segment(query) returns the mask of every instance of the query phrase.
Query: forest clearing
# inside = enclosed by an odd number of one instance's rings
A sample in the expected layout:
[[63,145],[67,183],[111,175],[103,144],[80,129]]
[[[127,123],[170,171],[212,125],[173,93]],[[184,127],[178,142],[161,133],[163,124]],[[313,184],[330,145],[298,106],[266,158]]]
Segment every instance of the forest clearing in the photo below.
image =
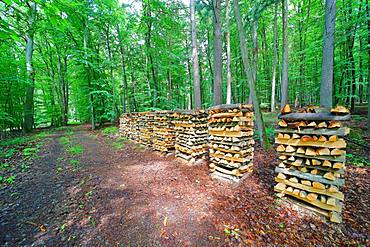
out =
[[139,0],[7,0],[0,3],[0,246],[7,246],[311,246],[370,246],[370,235],[370,15],[368,0],[345,1],[327,0]]

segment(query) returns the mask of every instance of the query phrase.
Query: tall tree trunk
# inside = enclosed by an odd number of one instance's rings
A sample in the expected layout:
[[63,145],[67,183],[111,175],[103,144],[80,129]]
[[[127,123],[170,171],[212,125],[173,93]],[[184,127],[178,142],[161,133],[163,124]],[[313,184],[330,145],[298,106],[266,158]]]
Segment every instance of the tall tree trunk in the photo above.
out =
[[213,0],[213,36],[214,64],[214,76],[213,99],[213,105],[217,105],[222,104],[222,39],[221,22],[221,18],[220,14],[221,10],[221,0]]
[[198,57],[197,44],[196,26],[195,11],[195,0],[191,0],[190,3],[191,24],[192,45],[192,53],[193,71],[194,91],[194,106],[195,110],[199,110],[201,107],[201,95],[200,88],[199,67]]
[[367,96],[368,112],[367,126],[368,132],[370,129],[370,16],[369,5],[368,0],[366,0],[366,8],[367,26],[368,35],[367,38],[367,47],[368,59],[367,66],[368,64],[367,71],[367,85],[368,85],[367,89],[367,93],[368,97]]
[[276,77],[277,57],[277,11],[278,5],[279,4],[275,3],[274,18],[273,37],[273,64],[272,79],[271,98],[271,112],[275,112],[275,101],[276,101],[275,97],[276,91]]
[[111,47],[109,37],[109,24],[107,25],[106,34],[106,40],[108,55],[109,60],[110,64],[110,70],[109,68],[111,80],[112,94],[112,108],[111,123],[113,123],[115,118],[116,113],[115,112],[115,86],[113,72],[113,61]]
[[282,0],[282,6],[283,26],[283,59],[282,72],[281,93],[281,110],[288,102],[289,95],[288,88],[288,0]]
[[24,108],[24,125],[23,127],[25,132],[31,132],[34,124],[34,119],[33,115],[34,111],[34,89],[35,77],[32,58],[33,54],[34,38],[35,28],[35,24],[37,11],[37,7],[35,2],[29,2],[28,5],[29,9],[28,10],[28,29],[26,33],[26,50],[25,55],[27,75],[27,84],[25,101]]
[[[257,33],[258,25],[258,21],[257,19],[252,21],[252,34],[253,52],[252,51],[253,58],[252,56],[253,64],[252,70],[253,78],[253,82],[256,88],[257,79],[258,63],[258,50]],[[252,94],[251,90],[249,91],[248,104],[252,104],[253,102]],[[257,87],[256,90],[257,92]]]
[[147,55],[147,59],[153,82],[153,96],[152,107],[156,107],[157,103],[158,93],[158,87],[154,64],[153,59],[152,49],[151,40],[152,23],[151,8],[150,3],[149,1],[146,5],[143,0],[144,10],[145,8],[145,13],[147,29],[145,40],[146,46],[147,52],[146,50]]
[[92,88],[91,79],[92,79],[91,70],[88,60],[89,60],[88,51],[88,41],[89,43],[88,36],[88,31],[89,33],[88,26],[88,18],[90,17],[86,17],[86,22],[84,26],[84,40],[85,62],[85,66],[87,78],[88,87],[89,93],[89,97],[91,120],[92,130],[95,130],[96,126],[95,117],[94,96],[90,93],[92,92]]
[[234,13],[236,20],[238,29],[240,46],[244,68],[245,73],[247,76],[252,97],[257,127],[263,148],[269,148],[270,144],[267,137],[264,125],[263,119],[257,94],[253,78],[253,75],[250,68],[248,54],[247,50],[246,37],[244,31],[243,24],[241,19],[238,0],[234,0]]
[[121,34],[119,25],[118,24],[116,28],[119,39],[119,47],[121,55],[122,74],[122,101],[123,113],[126,113],[127,111],[127,105],[131,105],[130,104],[128,101],[128,96],[127,98],[128,91],[128,87],[126,70],[125,55],[124,47],[123,45],[122,34]]
[[336,4],[336,0],[326,0],[325,5],[325,24],[324,37],[323,52],[322,73],[320,91],[320,106],[328,109],[332,108],[333,102],[332,103],[333,93],[333,74],[334,66],[333,68],[334,58],[334,40],[335,26]]
[[227,93],[226,102],[227,104],[231,104],[232,98],[232,88],[231,69],[231,57],[230,38],[230,9],[229,0],[226,0],[226,40],[227,60]]

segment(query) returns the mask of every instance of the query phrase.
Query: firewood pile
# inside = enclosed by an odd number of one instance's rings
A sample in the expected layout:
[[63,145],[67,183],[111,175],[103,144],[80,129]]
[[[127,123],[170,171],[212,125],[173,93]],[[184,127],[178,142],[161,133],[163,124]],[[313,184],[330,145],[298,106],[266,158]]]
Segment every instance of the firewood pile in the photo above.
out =
[[176,114],[172,111],[156,111],[154,118],[153,137],[153,145],[154,149],[162,153],[168,153],[174,150],[175,148],[175,144],[176,134],[174,125],[173,121]]
[[174,122],[176,131],[175,156],[191,162],[193,163],[198,160],[206,156],[208,149],[207,141],[208,137],[207,121],[208,117],[207,113],[204,111],[179,111],[174,114],[176,119]]
[[140,137],[140,130],[138,124],[137,125],[138,121],[139,114],[137,113],[125,113],[127,114],[123,114],[120,119],[120,130],[119,130],[121,134],[131,140],[136,141],[138,142]]
[[129,113],[124,113],[120,118],[120,122],[119,131],[122,136],[128,137],[129,131],[130,131],[128,126],[129,126],[130,117]]
[[275,139],[276,149],[279,154],[279,165],[274,169],[277,174],[275,180],[277,183],[274,188],[280,197],[286,196],[301,205],[325,216],[333,222],[341,223],[341,213],[343,206],[344,196],[341,190],[344,185],[344,177],[346,154],[346,142],[343,137],[349,133],[349,129],[343,126],[342,121],[350,119],[349,111],[345,107],[338,106],[329,112],[325,112],[317,108],[307,108],[298,113],[292,113],[289,105],[286,105],[279,116],[279,127],[276,131],[277,135]]
[[254,149],[253,130],[253,109],[251,105],[232,104],[230,105],[221,105],[210,108],[209,111],[208,128],[209,132],[209,141],[210,171],[213,176],[229,179],[235,181],[239,181],[246,172],[251,172]]
[[153,142],[153,129],[155,124],[154,121],[155,113],[151,112],[141,112],[139,113],[138,114],[138,126],[140,135],[139,138],[139,142],[144,145],[150,147],[152,146]]

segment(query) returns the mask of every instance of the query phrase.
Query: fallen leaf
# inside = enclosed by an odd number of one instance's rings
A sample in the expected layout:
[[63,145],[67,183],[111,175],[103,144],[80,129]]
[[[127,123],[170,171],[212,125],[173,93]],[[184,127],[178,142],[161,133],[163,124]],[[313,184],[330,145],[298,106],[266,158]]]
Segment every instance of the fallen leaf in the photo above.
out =
[[45,232],[47,231],[47,227],[46,229],[45,224],[44,226],[43,224],[39,226],[40,231]]
[[165,227],[166,225],[167,227],[168,219],[166,216],[163,223]]

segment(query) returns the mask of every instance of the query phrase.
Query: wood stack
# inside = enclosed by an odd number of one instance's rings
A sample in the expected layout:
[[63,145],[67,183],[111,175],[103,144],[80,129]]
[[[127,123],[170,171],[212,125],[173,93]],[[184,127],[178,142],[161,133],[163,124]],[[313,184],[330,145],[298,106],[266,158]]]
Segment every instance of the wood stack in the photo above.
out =
[[207,154],[208,148],[207,142],[208,134],[207,123],[208,115],[203,111],[179,111],[175,113],[176,120],[174,121],[176,133],[175,156],[184,159],[188,161],[193,162],[203,157]]
[[120,124],[119,131],[121,135],[127,137],[127,139],[130,131],[129,128],[130,114],[128,113],[123,114],[120,118]]
[[174,112],[172,111],[156,111],[154,118],[153,139],[153,145],[154,149],[163,153],[167,153],[173,151],[175,147],[175,143],[176,135],[173,121],[174,119]]
[[251,105],[232,104],[230,105],[221,105],[210,108],[209,111],[208,127],[209,133],[209,149],[210,163],[209,165],[212,175],[228,179],[238,182],[244,173],[252,171],[252,162],[254,149],[253,130],[253,109]]
[[140,135],[139,140],[140,143],[146,146],[151,147],[153,143],[153,129],[155,124],[154,121],[155,113],[151,112],[140,112],[138,115],[138,126]]
[[140,130],[138,125],[139,117],[139,113],[135,112],[134,113],[130,113],[129,115],[128,128],[127,126],[128,131],[127,135],[128,139],[133,140],[131,141],[139,142],[140,136]]
[[275,139],[276,149],[279,154],[279,164],[275,170],[277,174],[275,180],[277,183],[274,188],[280,197],[285,196],[299,202],[299,204],[324,215],[330,219],[330,221],[340,223],[341,219],[342,204],[344,197],[341,187],[344,185],[344,176],[346,152],[346,141],[342,138],[349,133],[349,129],[342,126],[342,121],[350,119],[349,111],[345,108],[339,106],[329,112],[324,112],[319,109],[311,108],[305,109],[298,113],[291,113],[289,105],[286,105],[279,116],[279,127],[276,131],[277,135]]

